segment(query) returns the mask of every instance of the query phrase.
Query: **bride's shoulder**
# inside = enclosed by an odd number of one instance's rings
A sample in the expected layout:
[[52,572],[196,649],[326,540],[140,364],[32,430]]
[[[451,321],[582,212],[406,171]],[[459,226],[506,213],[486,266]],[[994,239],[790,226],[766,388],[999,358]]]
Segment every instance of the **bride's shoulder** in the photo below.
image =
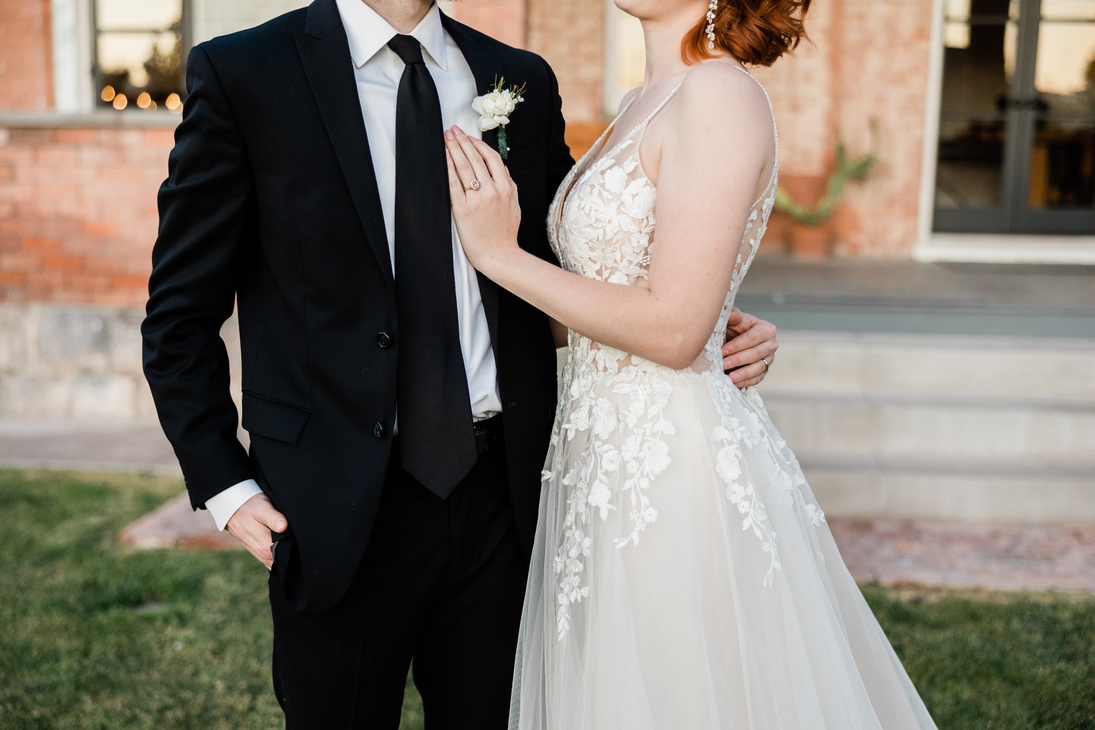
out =
[[674,127],[685,136],[700,135],[717,130],[718,134],[736,136],[740,141],[753,136],[757,142],[773,136],[774,122],[771,106],[765,90],[750,74],[741,67],[725,61],[709,61],[697,65],[686,73],[677,92]]
[[679,89],[680,105],[691,112],[718,119],[741,118],[758,121],[771,119],[771,108],[767,93],[756,79],[742,67],[727,61],[714,60],[698,64],[685,73]]
[[621,99],[618,107],[617,114],[619,117],[630,105],[641,92],[641,87],[636,87],[626,92]]

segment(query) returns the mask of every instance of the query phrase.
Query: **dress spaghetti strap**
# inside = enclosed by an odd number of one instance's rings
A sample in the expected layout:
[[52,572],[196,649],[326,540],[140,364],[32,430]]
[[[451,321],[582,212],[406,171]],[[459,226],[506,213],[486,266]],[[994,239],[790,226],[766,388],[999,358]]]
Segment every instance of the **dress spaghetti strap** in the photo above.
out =
[[774,141],[775,162],[773,166],[773,180],[778,171],[779,148],[779,141],[778,126],[776,125],[774,107],[771,98],[763,84],[745,68],[740,66],[734,65],[733,67],[743,73],[755,82],[764,94],[768,104],[772,118]]

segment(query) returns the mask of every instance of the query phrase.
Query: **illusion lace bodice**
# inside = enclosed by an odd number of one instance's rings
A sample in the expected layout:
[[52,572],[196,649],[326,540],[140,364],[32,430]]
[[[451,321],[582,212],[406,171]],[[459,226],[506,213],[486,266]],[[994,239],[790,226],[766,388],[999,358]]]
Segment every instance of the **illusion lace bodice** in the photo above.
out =
[[[639,151],[648,124],[673,98],[683,84],[682,80],[649,115],[609,150],[602,149],[615,125],[611,125],[565,179],[549,209],[548,234],[553,251],[565,269],[584,276],[618,284],[639,285],[646,280],[654,246],[656,187],[643,169]],[[725,341],[724,331],[739,287],[760,245],[775,199],[778,174],[778,138],[776,139],[776,157],[767,186],[750,208],[731,282],[721,313],[703,354],[690,368],[694,371],[721,370],[721,347]],[[571,331],[569,344],[572,353],[581,353],[600,370],[618,371],[622,367],[637,366],[647,369],[664,367],[592,341]],[[734,67],[751,77],[745,69]]]
[[[779,552],[761,500],[742,478],[742,470],[736,466],[744,443],[748,448],[784,450],[782,441],[763,439],[759,425],[764,403],[751,387],[739,392],[723,373],[721,349],[736,293],[759,247],[775,198],[778,164],[774,160],[771,176],[761,196],[751,205],[730,285],[719,317],[702,354],[691,366],[679,371],[570,332],[568,359],[563,371],[559,411],[544,479],[558,479],[569,491],[562,538],[555,557],[554,571],[559,577],[558,631],[564,635],[569,621],[569,606],[584,598],[585,558],[590,550],[588,526],[596,513],[604,520],[613,511],[627,519],[612,530],[615,547],[638,544],[640,536],[659,516],[650,488],[665,473],[673,459],[668,442],[679,432],[679,418],[672,415],[674,391],[682,403],[682,379],[702,379],[701,389],[718,409],[742,397],[753,405],[748,424],[728,411],[710,435],[711,443],[719,445],[720,471],[728,496],[771,558],[770,572],[779,568]],[[655,248],[656,187],[642,168],[639,150],[649,122],[674,98],[683,81],[644,120],[605,152],[606,132],[565,179],[549,210],[549,240],[562,266],[572,272],[611,283],[643,286]],[[556,447],[583,441],[587,444],[576,459]],[[789,472],[784,473],[789,490],[796,486]],[[816,509],[809,519],[822,519]]]

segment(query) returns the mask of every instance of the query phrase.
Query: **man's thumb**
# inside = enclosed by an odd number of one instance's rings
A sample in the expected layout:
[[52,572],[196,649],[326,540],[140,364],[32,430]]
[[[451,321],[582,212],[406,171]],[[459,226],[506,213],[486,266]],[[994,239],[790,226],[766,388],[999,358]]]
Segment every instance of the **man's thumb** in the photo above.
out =
[[285,531],[289,527],[286,518],[271,505],[267,504],[263,508],[261,512],[258,516],[259,521],[269,528],[274,532],[280,533]]

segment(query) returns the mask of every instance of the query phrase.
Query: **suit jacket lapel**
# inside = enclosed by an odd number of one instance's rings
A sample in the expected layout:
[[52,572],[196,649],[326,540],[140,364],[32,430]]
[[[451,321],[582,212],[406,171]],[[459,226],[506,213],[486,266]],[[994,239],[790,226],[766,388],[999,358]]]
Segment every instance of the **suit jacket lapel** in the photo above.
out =
[[[468,28],[441,13],[442,25],[459,47],[472,72],[476,82],[477,95],[488,93],[497,79],[504,76],[504,68],[500,58],[494,50],[483,45],[478,38],[468,32]],[[497,351],[498,345],[499,289],[495,283],[477,271],[477,277],[492,342]],[[484,141],[497,151],[497,135],[494,129],[481,134]],[[473,100],[468,99],[469,106]]]
[[295,38],[305,72],[351,194],[357,212],[383,275],[395,291],[392,267],[380,200],[346,34],[334,0],[316,0],[308,8],[305,30]]

